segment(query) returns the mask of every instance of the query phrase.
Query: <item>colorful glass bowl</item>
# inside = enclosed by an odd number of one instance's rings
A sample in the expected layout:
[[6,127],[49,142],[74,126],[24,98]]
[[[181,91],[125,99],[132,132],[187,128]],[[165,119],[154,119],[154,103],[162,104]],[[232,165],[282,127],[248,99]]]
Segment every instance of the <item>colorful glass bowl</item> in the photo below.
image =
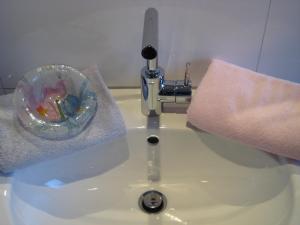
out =
[[53,140],[66,139],[77,135],[87,126],[97,110],[97,98],[95,93],[92,89],[89,80],[80,72],[70,66],[60,65],[46,65],[33,70],[25,74],[23,78],[18,83],[14,95],[14,103],[17,116],[23,127],[35,135],[44,138]]

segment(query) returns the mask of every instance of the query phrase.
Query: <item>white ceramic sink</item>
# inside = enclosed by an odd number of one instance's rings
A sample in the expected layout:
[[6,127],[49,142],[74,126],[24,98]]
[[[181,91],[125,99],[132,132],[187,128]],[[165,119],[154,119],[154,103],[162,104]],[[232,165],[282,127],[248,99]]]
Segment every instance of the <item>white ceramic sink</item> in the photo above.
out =
[[[186,119],[184,114],[165,113],[158,119],[148,119],[140,114],[139,90],[112,90],[122,111],[128,130],[127,136],[106,144],[95,146],[90,149],[54,160],[37,164],[21,170],[8,177],[0,176],[0,225],[125,225],[166,225],[170,224],[211,225],[299,225],[300,195],[300,169],[295,162],[292,163],[283,158],[274,156],[230,140],[186,127]],[[139,209],[138,200],[140,195],[149,190],[158,190],[167,197],[167,208],[158,214],[147,214]],[[146,138],[153,134],[159,138],[159,142],[156,146],[148,143]]]

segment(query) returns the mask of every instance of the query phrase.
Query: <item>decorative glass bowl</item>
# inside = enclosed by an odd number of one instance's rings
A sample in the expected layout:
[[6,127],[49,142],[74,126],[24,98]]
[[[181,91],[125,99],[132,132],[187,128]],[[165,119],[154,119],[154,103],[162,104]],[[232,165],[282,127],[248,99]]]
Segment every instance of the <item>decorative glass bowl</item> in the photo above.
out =
[[35,135],[44,138],[53,140],[66,139],[74,136],[80,133],[88,124],[93,117],[97,110],[97,98],[95,93],[92,89],[89,80],[83,74],[71,67],[63,65],[46,65],[33,70],[25,74],[22,80],[18,82],[14,95],[14,102],[17,116],[23,127]]

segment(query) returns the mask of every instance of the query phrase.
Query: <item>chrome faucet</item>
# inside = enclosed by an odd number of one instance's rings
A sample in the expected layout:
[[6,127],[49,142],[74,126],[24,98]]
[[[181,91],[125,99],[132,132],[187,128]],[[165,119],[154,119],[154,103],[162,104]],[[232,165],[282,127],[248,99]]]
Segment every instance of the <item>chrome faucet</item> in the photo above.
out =
[[146,59],[146,66],[142,68],[141,75],[141,103],[142,113],[147,116],[156,116],[160,115],[162,111],[162,107],[164,103],[172,103],[176,104],[185,103],[189,103],[191,99],[192,88],[189,73],[189,63],[186,64],[186,69],[185,73],[184,80],[165,80],[164,70],[158,66],[158,14],[157,10],[153,8],[150,8],[145,11],[144,25],[142,49],[141,54],[144,59]]

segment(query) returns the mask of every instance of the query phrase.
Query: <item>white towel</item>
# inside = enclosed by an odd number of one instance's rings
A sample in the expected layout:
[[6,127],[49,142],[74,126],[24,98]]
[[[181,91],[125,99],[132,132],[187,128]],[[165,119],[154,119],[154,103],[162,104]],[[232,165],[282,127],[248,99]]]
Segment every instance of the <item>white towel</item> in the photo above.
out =
[[0,96],[0,170],[4,173],[13,172],[15,169],[24,167],[43,160],[55,158],[59,156],[71,153],[75,151],[82,150],[89,146],[112,140],[117,137],[124,135],[126,132],[126,128],[121,114],[114,100],[104,82],[97,66],[92,66],[81,72],[86,75],[91,82],[93,88],[97,94],[98,108],[96,114],[86,129],[77,136],[67,140],[62,140],[56,141],[43,139],[33,135],[22,127],[17,120],[14,112],[14,108],[12,104],[12,94]]

